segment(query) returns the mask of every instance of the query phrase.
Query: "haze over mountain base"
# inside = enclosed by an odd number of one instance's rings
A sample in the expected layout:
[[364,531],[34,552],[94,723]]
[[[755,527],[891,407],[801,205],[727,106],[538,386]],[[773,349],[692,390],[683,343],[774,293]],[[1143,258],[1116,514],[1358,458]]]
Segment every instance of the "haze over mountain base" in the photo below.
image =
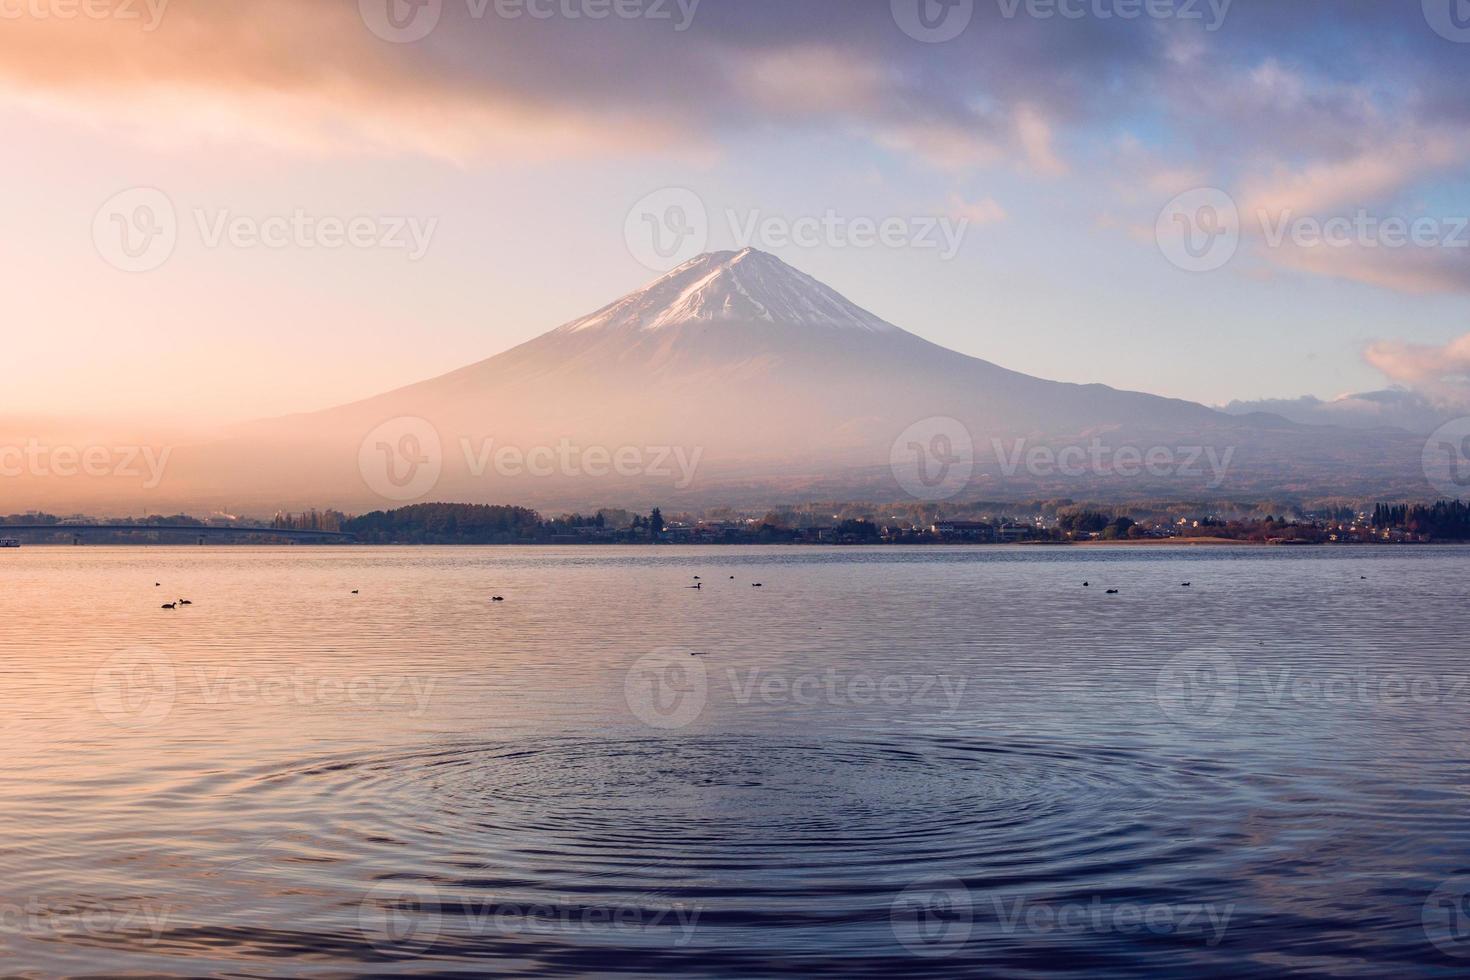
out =
[[537,507],[761,505],[780,499],[882,500],[1067,496],[1083,499],[1217,499],[1288,495],[1402,498],[1433,495],[1422,470],[1422,439],[1401,430],[1304,425],[1267,413],[1232,415],[1183,400],[1034,378],[938,346],[884,321],[769,254],[749,250],[702,255],[637,292],[512,350],[449,374],[344,407],[247,425],[225,440],[172,448],[164,477],[151,489],[117,479],[25,479],[16,484],[25,506],[255,510],[327,507],[359,512],[423,500],[509,502]]

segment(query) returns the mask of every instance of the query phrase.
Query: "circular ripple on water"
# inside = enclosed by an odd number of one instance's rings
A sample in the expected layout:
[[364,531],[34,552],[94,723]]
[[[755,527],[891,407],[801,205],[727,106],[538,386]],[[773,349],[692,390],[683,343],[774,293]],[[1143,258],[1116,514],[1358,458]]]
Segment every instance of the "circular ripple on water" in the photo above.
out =
[[545,739],[532,744],[464,744],[376,757],[359,756],[271,774],[255,782],[254,792],[308,795],[333,812],[336,829],[389,860],[414,855],[421,874],[457,884],[550,892],[647,893],[710,899],[811,895],[813,888],[837,894],[881,894],[928,874],[1059,884],[1094,871],[1189,860],[1189,848],[1203,846],[1196,823],[1191,843],[1168,831],[1190,812],[1201,817],[1231,778],[1218,764],[1166,762],[1121,750],[961,739],[792,741],[750,737],[627,740]]

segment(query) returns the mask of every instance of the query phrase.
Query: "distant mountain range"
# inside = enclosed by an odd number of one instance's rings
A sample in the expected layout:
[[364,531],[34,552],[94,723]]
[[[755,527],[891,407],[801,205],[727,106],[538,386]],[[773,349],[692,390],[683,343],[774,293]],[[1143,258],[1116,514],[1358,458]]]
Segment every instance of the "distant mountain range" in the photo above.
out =
[[164,485],[152,495],[179,506],[382,508],[416,500],[508,502],[544,507],[752,504],[803,499],[1016,498],[1043,495],[1096,499],[1268,497],[1275,495],[1426,495],[1420,460],[1422,441],[1398,429],[1305,425],[1265,411],[1235,415],[1186,401],[1098,386],[1040,380],[936,345],[877,317],[770,254],[749,250],[701,255],[637,292],[502,354],[449,374],[331,410],[252,424],[223,441],[176,450]]
[[1293,399],[1270,399],[1246,402],[1234,401],[1223,407],[1221,411],[1237,415],[1265,412],[1279,415],[1291,421],[1314,425],[1331,425],[1365,429],[1397,428],[1421,435],[1428,435],[1451,419],[1465,415],[1465,411],[1449,409],[1416,392],[1402,389],[1386,390],[1348,394],[1327,401],[1310,396]]

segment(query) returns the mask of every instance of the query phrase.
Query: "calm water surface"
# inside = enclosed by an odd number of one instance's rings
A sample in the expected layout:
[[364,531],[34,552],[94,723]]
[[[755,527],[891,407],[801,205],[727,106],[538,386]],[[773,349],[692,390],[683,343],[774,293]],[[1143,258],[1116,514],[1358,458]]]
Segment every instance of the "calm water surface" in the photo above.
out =
[[1469,550],[1457,549],[445,549],[27,549],[0,553],[0,643],[6,764],[0,776],[0,971],[8,975],[692,975],[1461,976],[1470,971]]

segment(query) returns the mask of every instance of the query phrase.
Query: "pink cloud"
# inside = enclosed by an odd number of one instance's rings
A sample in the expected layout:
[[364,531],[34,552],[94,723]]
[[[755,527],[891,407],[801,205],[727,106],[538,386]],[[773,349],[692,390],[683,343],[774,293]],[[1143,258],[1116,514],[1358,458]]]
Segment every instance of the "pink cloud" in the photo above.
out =
[[1369,208],[1417,180],[1459,163],[1463,158],[1465,139],[1446,133],[1420,133],[1383,143],[1341,159],[1321,161],[1299,168],[1277,166],[1270,172],[1246,180],[1241,195],[1242,211],[1251,216],[1263,214],[1275,217],[1287,212],[1297,215],[1323,215],[1344,208]]
[[968,220],[971,225],[980,226],[1007,221],[1008,215],[1004,207],[991,197],[973,202],[967,201],[957,195],[951,198],[951,211],[956,217]]
[[1431,385],[1446,382],[1461,381],[1470,376],[1470,333],[1442,345],[1424,345],[1393,341],[1378,342],[1370,346],[1364,353],[1365,360],[1393,380],[1410,385]]
[[1427,295],[1470,292],[1470,259],[1463,248],[1406,246],[1393,248],[1355,243],[1347,246],[1320,244],[1309,246],[1292,245],[1289,241],[1276,248],[1266,247],[1264,241],[1258,252],[1274,264],[1299,271],[1378,287],[1412,295]]

